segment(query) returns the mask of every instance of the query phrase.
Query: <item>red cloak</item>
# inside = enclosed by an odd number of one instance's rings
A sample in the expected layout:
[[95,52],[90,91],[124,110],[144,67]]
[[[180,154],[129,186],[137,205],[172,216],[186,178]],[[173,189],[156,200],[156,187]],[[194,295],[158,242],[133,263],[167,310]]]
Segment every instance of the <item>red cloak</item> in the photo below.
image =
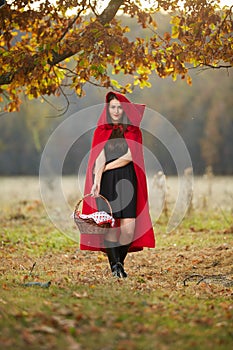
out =
[[[124,136],[131,152],[137,179],[137,201],[136,218],[134,240],[131,245],[130,251],[135,251],[143,249],[143,247],[155,247],[155,242],[154,233],[148,207],[148,195],[144,161],[142,141],[142,134],[139,126],[142,119],[145,108],[145,105],[131,103],[124,95],[114,92],[121,104],[125,113],[132,124],[128,125],[124,133]],[[87,170],[86,176],[85,189],[84,194],[90,194],[93,183],[93,171],[96,158],[102,150],[105,144],[111,135],[112,131],[112,126],[107,121],[107,93],[106,98],[106,104],[101,114],[96,128],[94,132]],[[104,250],[104,235],[91,234],[87,233],[81,233],[80,242],[80,250]],[[98,211],[95,198],[90,196],[83,201],[83,206],[82,213],[89,214]]]

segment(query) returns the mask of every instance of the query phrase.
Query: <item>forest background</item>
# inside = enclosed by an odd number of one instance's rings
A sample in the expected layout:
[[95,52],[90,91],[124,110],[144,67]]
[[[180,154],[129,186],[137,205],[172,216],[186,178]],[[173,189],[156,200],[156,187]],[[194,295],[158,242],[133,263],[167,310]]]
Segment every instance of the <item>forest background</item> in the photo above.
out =
[[[232,74],[230,70],[196,68],[191,70],[192,86],[187,85],[185,81],[179,79],[175,82],[170,78],[162,79],[156,76],[149,79],[153,87],[141,89],[137,87],[132,94],[127,94],[131,100],[138,103],[145,103],[147,107],[156,111],[162,115],[172,123],[183,138],[191,157],[195,174],[200,175],[206,172],[207,167],[211,167],[215,175],[231,175],[233,171],[233,106],[232,99],[233,85]],[[63,97],[49,97],[49,103],[42,103],[37,100],[30,101],[25,98],[20,111],[1,115],[0,122],[0,175],[34,175],[38,174],[41,156],[45,145],[49,137],[59,124],[71,115],[78,111],[97,104],[103,103],[107,89],[87,85],[86,90],[86,97],[80,98],[69,90],[66,91],[69,101],[69,107],[65,114],[60,112],[67,102]],[[90,147],[90,135],[83,136],[82,147],[71,147],[64,164],[64,174],[74,174],[78,165]],[[158,143],[152,147],[166,175],[174,175],[176,170],[164,147]],[[127,18],[122,16],[121,21],[131,29],[128,35],[143,36],[135,19]],[[157,12],[155,19],[161,32],[169,31],[169,16]],[[145,145],[149,147],[150,140],[144,135]],[[149,35],[145,29],[144,36]],[[123,75],[121,79],[128,79]]]

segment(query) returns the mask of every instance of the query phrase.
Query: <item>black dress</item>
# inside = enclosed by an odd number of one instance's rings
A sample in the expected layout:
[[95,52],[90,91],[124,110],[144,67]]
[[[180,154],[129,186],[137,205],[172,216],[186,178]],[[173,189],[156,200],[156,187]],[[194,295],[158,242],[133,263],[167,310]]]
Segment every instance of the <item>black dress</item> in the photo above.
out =
[[[100,190],[100,194],[107,198],[112,208],[114,218],[136,218],[136,192],[137,188],[136,175],[132,161],[125,166],[105,171],[102,175],[101,185]],[[105,153],[106,160],[106,164],[122,156],[127,153],[128,148],[128,144],[123,136],[120,138],[110,138],[105,145],[104,149]],[[102,199],[98,199],[97,203],[98,205],[98,210],[104,210],[109,213],[109,209],[106,204]]]

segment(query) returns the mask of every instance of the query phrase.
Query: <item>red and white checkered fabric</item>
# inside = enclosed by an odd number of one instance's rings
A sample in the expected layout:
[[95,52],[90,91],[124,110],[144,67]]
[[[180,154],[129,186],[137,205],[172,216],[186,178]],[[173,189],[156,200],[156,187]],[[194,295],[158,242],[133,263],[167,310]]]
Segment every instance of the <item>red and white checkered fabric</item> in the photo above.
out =
[[101,225],[106,223],[110,223],[112,227],[114,226],[115,222],[114,218],[110,215],[104,211],[98,211],[91,214],[84,214],[78,213],[78,216],[82,219],[92,219],[94,220],[96,224]]

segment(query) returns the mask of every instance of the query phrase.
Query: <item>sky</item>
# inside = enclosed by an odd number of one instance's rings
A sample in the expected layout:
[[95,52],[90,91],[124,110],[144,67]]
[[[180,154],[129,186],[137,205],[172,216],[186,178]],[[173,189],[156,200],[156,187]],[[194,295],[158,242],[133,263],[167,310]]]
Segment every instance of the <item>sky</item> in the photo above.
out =
[[[99,8],[98,12],[101,13],[108,4],[111,1],[109,0],[102,0],[98,1]],[[221,0],[220,2],[220,6],[222,6],[222,7],[226,5],[229,6],[233,5],[233,0]],[[154,0],[140,0],[142,5],[144,4],[145,8],[149,8],[149,6],[147,6],[151,3],[149,2],[154,3]],[[69,15],[73,13],[72,9],[70,12],[68,9],[67,14]],[[54,2],[57,0],[51,0],[50,1]]]
[[[109,0],[99,0],[98,3],[100,6],[100,8],[98,12],[101,13],[108,4],[111,1]],[[220,3],[221,6],[226,6],[224,5],[231,6],[233,5],[233,0],[221,0]],[[142,5],[144,4],[145,8],[149,8],[150,1],[152,3],[154,3],[154,0],[140,0]],[[35,0],[35,4],[38,4],[42,2],[42,0]],[[13,3],[14,0],[7,0],[8,5],[9,4]],[[68,15],[72,14],[73,11],[69,11],[68,9],[67,13]],[[57,1],[55,0],[50,0],[50,2],[54,3]]]
[[[221,6],[225,6],[226,5],[230,6],[233,5],[233,0],[221,0],[220,3]],[[104,5],[102,5],[104,9],[105,6],[106,8],[106,6],[109,2],[111,0],[101,0],[100,3]],[[150,3],[150,0],[141,0],[142,5],[144,3],[146,8],[148,7],[148,3]],[[152,3],[155,1],[151,1]]]

